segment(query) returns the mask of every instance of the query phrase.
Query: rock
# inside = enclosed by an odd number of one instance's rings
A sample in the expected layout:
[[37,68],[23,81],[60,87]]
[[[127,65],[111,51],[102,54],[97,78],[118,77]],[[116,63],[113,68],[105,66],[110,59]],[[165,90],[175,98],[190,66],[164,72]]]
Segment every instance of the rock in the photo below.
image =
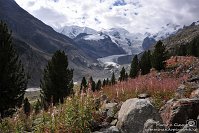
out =
[[175,95],[176,98],[184,98],[185,97],[186,87],[184,84],[181,84],[177,89]]
[[150,95],[146,93],[142,93],[144,94],[139,94],[138,97],[139,99],[143,99],[151,97],[150,96]]
[[105,101],[109,99],[108,98],[106,95],[101,95],[100,99],[101,101]]
[[122,133],[141,133],[143,132],[144,124],[148,119],[153,119],[156,121],[161,121],[160,115],[158,113],[154,106],[150,103],[149,99],[144,99],[132,98],[134,99],[129,99],[123,103],[123,104],[118,114],[118,121],[116,127],[121,130]]
[[190,98],[199,98],[199,89],[198,89],[194,91],[193,91],[190,96]]
[[[170,99],[160,110],[161,116],[164,124],[167,125],[167,128],[178,129],[182,129],[184,125],[185,125],[187,121],[193,119],[193,120],[197,120],[197,116],[199,115],[199,99],[177,99],[179,100]],[[174,124],[180,125],[182,126],[177,126]]]
[[106,133],[119,133],[119,129],[115,126],[111,126],[108,130],[108,132]]
[[114,117],[114,116],[116,112],[115,109],[116,111],[117,103],[105,103],[107,104],[103,104],[102,108],[101,106],[101,111],[104,112],[106,112],[106,116],[109,117]]
[[193,128],[189,126],[188,125],[187,123],[183,128],[178,131],[177,133],[197,133],[197,129],[195,128]]
[[149,119],[145,122],[144,126],[143,133],[159,133],[163,131],[164,131],[165,128],[163,124],[159,124],[161,123],[158,121],[154,121],[153,119]]
[[105,129],[101,129],[103,130],[92,132],[95,133],[120,133],[119,129],[115,126],[110,126],[112,127]]
[[111,126],[115,126],[116,125],[118,120],[117,119],[113,120],[110,124]]
[[186,81],[190,82],[199,82],[199,76],[198,76],[191,78]]

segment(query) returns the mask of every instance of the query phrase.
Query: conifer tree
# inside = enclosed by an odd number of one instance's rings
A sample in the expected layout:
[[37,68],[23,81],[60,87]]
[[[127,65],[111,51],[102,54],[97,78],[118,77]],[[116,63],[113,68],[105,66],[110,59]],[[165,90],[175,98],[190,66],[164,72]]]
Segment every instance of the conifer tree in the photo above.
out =
[[23,104],[24,113],[28,116],[30,114],[31,108],[28,98],[26,97],[24,100],[24,106]]
[[130,71],[129,76],[130,78],[134,78],[137,77],[139,70],[139,66],[138,57],[136,54],[133,58],[132,62],[131,63]]
[[112,85],[116,84],[116,80],[114,72],[113,71],[111,79],[111,83]]
[[97,84],[96,85],[96,89],[98,92],[101,88],[102,87],[101,80],[98,80]]
[[91,86],[92,91],[94,92],[96,89],[96,85],[95,81],[92,81]]
[[104,78],[103,83],[102,87],[103,85],[103,87],[106,86],[106,80]]
[[186,56],[187,54],[187,46],[185,45],[180,45],[180,46],[177,50],[177,52],[176,52],[178,56]]
[[88,85],[87,87],[87,82],[85,77],[83,77],[81,83],[80,91],[86,92]]
[[106,85],[109,85],[109,81],[110,82],[108,77],[106,80]]
[[152,55],[152,64],[153,68],[154,68],[159,71],[163,69],[165,69],[165,61],[167,57],[167,52],[165,47],[162,42],[163,41],[158,41],[156,45],[155,44],[155,49]]
[[151,59],[150,61],[151,56],[150,51],[145,51],[142,56],[141,59],[140,64],[141,74],[144,75],[149,73],[151,68]]
[[119,82],[120,81],[124,81],[126,76],[126,72],[124,66],[120,72]]
[[5,117],[12,114],[15,110],[15,108],[21,106],[24,98],[25,91],[27,88],[27,77],[24,71],[23,65],[22,64],[17,53],[12,44],[15,42],[12,43],[11,33],[8,29],[7,25],[3,22],[1,20],[0,25],[0,111],[1,117]]
[[123,80],[127,81],[128,79],[128,73],[126,71],[125,75],[125,79]]
[[42,81],[41,79],[41,84],[40,86],[42,90],[41,91],[42,94],[47,103],[49,103],[53,102],[55,104],[60,102],[63,103],[64,98],[68,96],[73,92],[72,87],[73,89],[73,70],[68,68],[68,63],[67,54],[66,56],[64,51],[62,51],[59,50],[55,52],[52,58],[48,63],[45,69],[44,70],[44,75]]

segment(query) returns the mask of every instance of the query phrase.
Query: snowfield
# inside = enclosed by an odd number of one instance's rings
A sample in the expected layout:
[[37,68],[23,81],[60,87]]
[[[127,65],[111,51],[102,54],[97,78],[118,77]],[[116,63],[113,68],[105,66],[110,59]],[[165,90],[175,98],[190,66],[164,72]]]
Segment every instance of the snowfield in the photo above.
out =
[[127,54],[123,54],[119,55],[113,55],[101,58],[99,58],[97,59],[101,65],[104,65],[105,69],[110,66],[112,66],[116,68],[119,68],[120,66],[121,65],[117,64],[118,60],[118,58],[124,56],[129,55]]
[[97,34],[91,34],[93,35],[88,35],[84,37],[84,40],[92,40],[96,41],[107,38],[103,35]]

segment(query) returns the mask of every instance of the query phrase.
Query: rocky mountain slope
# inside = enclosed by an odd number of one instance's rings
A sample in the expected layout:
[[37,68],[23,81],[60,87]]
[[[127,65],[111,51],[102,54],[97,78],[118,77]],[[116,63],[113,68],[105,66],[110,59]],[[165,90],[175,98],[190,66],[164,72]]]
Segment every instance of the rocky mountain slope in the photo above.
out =
[[[86,54],[79,48],[78,48],[73,40],[63,35],[56,32],[49,26],[45,24],[31,15],[16,4],[15,0],[0,0],[0,19],[6,22],[8,26],[12,32],[13,38],[13,42],[18,50],[19,48],[19,53],[23,63],[25,64],[25,68],[32,78],[29,83],[29,86],[39,86],[39,83],[43,68],[45,65],[48,59],[50,59],[53,52],[59,49],[63,50],[67,53],[69,60],[70,67],[75,69],[75,76],[74,80],[79,80],[84,71],[91,71],[87,66],[90,64],[97,62],[97,60],[90,57]],[[101,68],[96,68],[97,71]]]
[[79,34],[74,40],[77,44],[77,46],[83,50],[86,54],[93,58],[99,59],[97,58],[99,58],[108,56],[113,55],[125,54],[125,51],[116,45],[112,42],[110,37],[108,35],[101,33],[94,34],[90,34],[82,33],[83,34]]
[[179,47],[181,45],[185,45],[190,43],[194,38],[198,38],[199,36],[199,27],[198,22],[193,22],[191,25],[187,26],[185,26],[177,32],[171,36],[167,38],[163,41],[165,45],[166,45],[169,50],[174,51],[176,47]]

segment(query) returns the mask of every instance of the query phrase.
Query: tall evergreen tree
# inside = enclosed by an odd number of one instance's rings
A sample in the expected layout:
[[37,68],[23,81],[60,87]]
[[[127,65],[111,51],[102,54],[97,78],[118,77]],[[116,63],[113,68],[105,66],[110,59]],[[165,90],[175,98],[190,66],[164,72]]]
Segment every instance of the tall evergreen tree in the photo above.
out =
[[116,84],[116,80],[114,72],[113,71],[111,79],[111,83],[112,85]]
[[131,63],[130,71],[129,76],[131,78],[135,78],[138,74],[139,70],[139,66],[138,57],[139,56],[135,55]]
[[108,77],[106,80],[106,85],[109,85],[109,81],[110,82]]
[[60,51],[60,50],[55,52],[52,58],[48,63],[45,69],[44,68],[44,73],[43,80],[41,80],[41,84],[40,86],[42,90],[41,92],[47,102],[48,103],[52,102],[55,104],[60,102],[63,103],[64,98],[68,96],[72,93],[73,83],[73,70],[69,69],[68,66],[68,61],[67,56],[64,51]]
[[26,99],[25,97],[24,102],[23,109],[25,114],[28,116],[29,115],[31,110],[31,106],[27,97]]
[[187,54],[187,46],[185,45],[180,45],[180,47],[175,49],[177,50],[176,53],[179,57],[180,56],[186,56]]
[[190,43],[189,45],[188,43],[187,50],[187,54],[192,56],[199,57],[199,39],[198,38],[194,38]]
[[125,81],[127,81],[129,76],[127,72],[125,74]]
[[94,92],[96,89],[96,85],[95,81],[92,81],[91,86],[91,90]]
[[120,72],[120,76],[119,79],[120,81],[124,81],[126,76],[126,72],[124,66]]
[[3,22],[1,20],[0,25],[0,113],[2,117],[4,117],[10,115],[14,112],[15,108],[21,106],[24,98],[25,91],[27,87],[27,77],[24,71],[23,65],[22,64],[12,44],[12,40],[10,31],[8,29],[7,25]]
[[101,88],[102,87],[101,80],[98,80],[97,84],[96,85],[96,89],[98,92]]
[[84,92],[86,92],[88,85],[87,87],[87,82],[85,77],[83,77],[81,83],[81,85],[80,90]]
[[163,41],[158,41],[156,45],[155,44],[155,49],[152,55],[152,65],[155,69],[159,71],[160,70],[165,69],[165,61],[167,57],[167,52],[165,47],[162,42]]
[[142,56],[141,59],[140,64],[141,74],[144,75],[149,73],[152,66],[151,65],[151,58],[150,60],[151,56],[150,51],[145,51]]
[[103,80],[103,86],[102,84],[103,87],[106,86],[106,79]]

